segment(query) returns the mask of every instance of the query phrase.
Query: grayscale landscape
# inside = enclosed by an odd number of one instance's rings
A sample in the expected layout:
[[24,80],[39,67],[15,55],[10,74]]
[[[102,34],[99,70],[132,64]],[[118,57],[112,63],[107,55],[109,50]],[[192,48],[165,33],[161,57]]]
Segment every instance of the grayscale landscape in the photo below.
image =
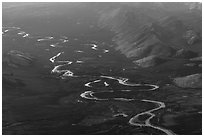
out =
[[202,135],[202,3],[190,2],[163,3],[159,2],[131,3],[96,3],[42,2],[27,2],[22,3],[14,2],[2,2],[2,135],[9,135],[176,135]]

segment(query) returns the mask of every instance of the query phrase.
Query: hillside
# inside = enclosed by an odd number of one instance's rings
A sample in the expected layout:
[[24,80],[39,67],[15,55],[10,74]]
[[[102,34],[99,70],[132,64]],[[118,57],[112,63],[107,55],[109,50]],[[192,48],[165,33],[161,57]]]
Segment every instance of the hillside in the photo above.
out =
[[201,14],[200,3],[173,3],[169,4],[163,3],[153,3],[145,4],[141,3],[133,4],[127,3],[125,4],[120,4],[112,6],[106,7],[101,6],[98,9],[99,18],[98,25],[102,28],[110,29],[115,35],[112,40],[116,43],[115,49],[126,55],[126,57],[131,58],[134,60],[145,58],[149,56],[156,56],[160,58],[169,58],[176,57],[178,52],[181,50],[185,50],[182,54],[195,54],[201,55],[201,48],[202,44],[201,35],[201,19],[200,21]]

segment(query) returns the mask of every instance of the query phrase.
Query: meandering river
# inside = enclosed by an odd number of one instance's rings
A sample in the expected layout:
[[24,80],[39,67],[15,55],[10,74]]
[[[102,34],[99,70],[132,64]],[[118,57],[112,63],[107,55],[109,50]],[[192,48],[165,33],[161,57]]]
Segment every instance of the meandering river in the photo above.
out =
[[[103,82],[105,88],[111,87],[112,85],[108,82],[112,81],[116,81],[121,85],[129,87],[137,87],[137,90],[133,92],[141,91],[144,92],[152,92],[156,91],[159,87],[159,86],[151,84],[144,84],[130,83],[128,78],[116,77],[114,76],[100,75],[98,76],[86,76],[89,77],[94,77],[92,78],[96,79],[83,84],[85,87],[89,88],[89,90],[82,92],[80,96],[85,99],[89,100],[104,101],[114,100],[123,101],[139,101],[147,103],[152,103],[155,107],[153,108],[137,114],[129,119],[129,124],[133,126],[148,127],[158,130],[165,133],[166,134],[171,135],[175,134],[172,131],[152,124],[151,121],[155,116],[154,112],[165,108],[165,103],[163,102],[152,100],[145,99],[145,98],[140,100],[136,98],[132,97],[124,97],[118,96],[117,98],[117,93],[113,90],[107,89],[109,90],[95,92],[93,87],[98,85],[96,85],[96,83],[101,82]],[[74,63],[86,63],[86,62],[79,60],[73,61],[69,61],[65,60],[56,61],[57,58],[63,54],[64,54],[64,50],[55,55],[50,58],[49,60],[54,66],[54,67],[51,71],[52,75],[54,73],[60,74],[58,75],[63,79],[69,77],[81,77],[80,75],[76,75],[70,70],[64,69],[60,69],[64,66],[68,66],[73,64]],[[50,44],[49,46],[56,47],[56,45],[60,46],[60,44],[64,43],[69,41],[67,37],[65,36],[61,37],[57,40],[53,36],[40,37],[42,38],[35,37],[21,30],[17,27],[3,27],[4,30],[3,30],[2,34],[5,35],[11,31],[17,31],[17,35],[19,35],[24,38],[35,38],[37,43],[38,42],[51,41],[55,39],[55,43]],[[116,93],[116,97],[112,97],[102,98],[96,96],[96,92],[99,96],[99,94],[109,93]],[[98,45],[94,43],[95,44],[92,43],[88,44],[83,44],[86,46],[90,46],[91,50],[98,51]],[[122,89],[119,91],[124,92],[132,92],[132,90]],[[104,49],[103,48],[102,53],[106,53],[110,50]],[[74,52],[82,53],[85,51],[77,50]],[[122,114],[123,116],[128,117],[126,114]],[[143,117],[142,119],[141,121],[141,117]],[[144,118],[145,115],[145,120]]]
[[[139,101],[150,103],[151,103],[155,104],[155,108],[145,111],[135,115],[134,117],[130,118],[129,123],[130,125],[144,127],[150,127],[163,132],[168,135],[173,135],[176,134],[171,131],[172,130],[164,129],[166,128],[156,126],[151,123],[151,119],[152,119],[156,116],[153,111],[157,111],[165,108],[165,103],[159,101],[143,99]],[[98,79],[84,84],[84,86],[89,88],[91,89],[96,83],[101,82],[102,79],[117,80],[119,84],[126,86],[137,87],[141,87],[141,91],[139,88],[139,91],[150,92],[154,92],[155,90],[159,88],[159,86],[151,84],[143,84],[129,83],[128,80],[130,79],[126,78],[118,77],[118,78],[110,76],[105,76],[101,75],[103,76],[98,76]],[[132,98],[123,98],[119,97],[111,98],[108,97],[104,99],[105,98],[99,98],[93,95],[96,93],[98,94],[102,93],[101,94],[109,92],[115,92],[112,90],[108,90],[99,92],[95,92],[91,90],[87,90],[89,91],[82,92],[80,96],[85,99],[89,100],[106,101],[110,100],[111,99],[123,101],[132,101],[137,100],[138,102],[138,99]],[[74,75],[74,73],[69,70],[60,70],[58,69],[64,65],[69,65],[73,63],[71,61],[67,61],[69,62],[61,65],[59,65],[55,66],[53,70],[50,72],[55,73],[63,73],[61,77],[63,78],[68,76],[69,77],[81,77],[79,76]],[[50,62],[55,63],[55,59],[63,53],[61,52],[51,58],[50,57]],[[145,119],[140,121],[140,117],[144,116],[146,115],[149,116]],[[110,86],[110,85],[106,80],[104,83],[105,88],[106,87]],[[129,92],[132,90],[125,90],[125,92]]]

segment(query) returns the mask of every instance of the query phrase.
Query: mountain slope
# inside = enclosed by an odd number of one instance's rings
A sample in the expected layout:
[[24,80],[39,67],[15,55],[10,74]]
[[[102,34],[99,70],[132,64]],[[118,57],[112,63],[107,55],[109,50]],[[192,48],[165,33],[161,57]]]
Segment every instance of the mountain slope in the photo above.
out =
[[[201,10],[199,8],[199,4],[196,6],[189,3],[179,3],[176,7],[174,3],[168,5],[164,3],[155,3],[147,4],[139,3],[131,5],[130,3],[126,3],[107,7],[100,6],[98,9],[99,16],[99,20],[98,27],[110,29],[116,36],[112,39],[116,44],[115,49],[120,51],[124,54],[129,58],[136,60],[148,57],[153,55],[161,58],[172,57],[176,57],[177,51],[181,50],[194,52],[201,55],[201,48],[202,44],[201,39],[201,30],[198,28],[201,28],[201,20],[199,20]],[[198,15],[192,17],[193,14]],[[194,20],[194,23],[191,21]]]

